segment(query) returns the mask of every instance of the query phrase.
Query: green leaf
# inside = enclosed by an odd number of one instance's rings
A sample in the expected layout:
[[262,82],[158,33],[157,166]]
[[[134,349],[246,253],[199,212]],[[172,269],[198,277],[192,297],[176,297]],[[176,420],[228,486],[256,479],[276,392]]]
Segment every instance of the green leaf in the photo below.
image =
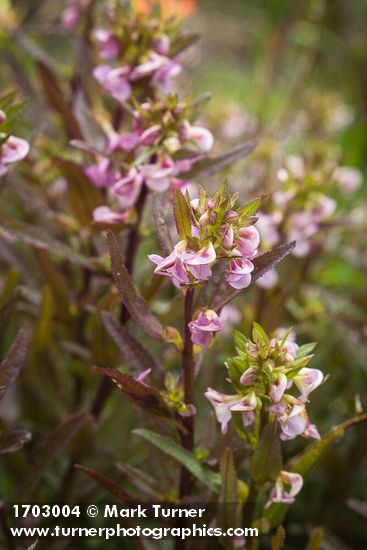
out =
[[163,254],[167,256],[172,252],[173,246],[167,224],[165,219],[163,207],[157,193],[153,191],[152,195],[153,199],[153,214],[156,231]]
[[262,198],[259,197],[252,200],[247,203],[242,207],[240,212],[242,217],[248,217],[252,216],[256,213],[260,206],[262,202]]
[[117,370],[108,368],[103,369],[95,366],[93,369],[97,374],[110,378],[129,399],[134,405],[146,410],[150,413],[160,417],[172,419],[172,414],[170,408],[156,388],[141,382],[137,381],[134,377],[129,374],[121,372]]
[[27,430],[16,430],[11,432],[0,437],[0,454],[12,453],[16,452],[22,448],[25,443],[29,442],[32,438],[32,434]]
[[239,145],[232,150],[212,157],[208,157],[204,160],[196,162],[190,171],[184,173],[185,179],[191,179],[198,176],[209,176],[214,174],[242,159],[249,155],[255,148],[257,144],[256,139]]
[[254,341],[257,341],[264,345],[268,345],[269,341],[269,340],[268,336],[264,330],[258,323],[254,322],[253,324],[252,337]]
[[26,501],[34,491],[45,471],[55,460],[60,458],[65,450],[79,431],[87,421],[91,421],[92,417],[85,413],[77,413],[68,417],[59,424],[44,440],[34,451],[33,456],[33,463],[30,467],[21,493],[22,499]]
[[322,541],[324,537],[324,532],[322,528],[318,527],[313,530],[309,541],[307,545],[306,550],[320,550]]
[[270,479],[275,480],[279,474],[282,468],[282,458],[279,437],[277,431],[276,424],[273,422],[266,425],[262,432],[258,445],[254,453],[251,464],[251,474],[254,480],[259,484],[261,484]]
[[247,348],[248,338],[240,332],[236,330],[233,334],[234,343],[237,351],[239,354],[241,351],[245,353],[247,352]]
[[137,504],[141,501],[128,493],[123,489],[116,483],[105,476],[89,468],[76,464],[75,468],[83,472],[114,496],[120,501],[126,504],[132,505]]
[[28,350],[29,340],[27,332],[22,328],[18,333],[10,349],[0,365],[0,399],[1,399],[10,386],[14,383],[20,372],[26,360]]
[[[248,493],[248,489],[245,484],[245,496],[244,493],[244,486],[241,487],[241,493],[242,499],[240,496],[240,483],[237,476],[234,464],[233,454],[231,449],[227,446],[222,455],[220,461],[220,472],[222,488],[219,498],[218,524],[224,532],[229,529],[227,528],[239,526],[240,514],[244,500],[243,496],[247,497]],[[222,544],[226,545],[227,541],[223,539]],[[232,543],[227,546],[232,549]]]
[[105,329],[111,337],[122,353],[124,360],[129,366],[129,368],[134,375],[140,374],[143,370],[150,369],[154,372],[162,370],[162,367],[150,353],[147,348],[134,337],[125,326],[117,322],[115,318],[109,313],[105,311],[102,311],[101,315]]
[[166,437],[152,431],[143,429],[137,429],[132,432],[142,437],[149,442],[174,459],[187,469],[191,474],[199,480],[212,491],[219,493],[221,489],[221,478],[219,474],[213,471],[207,466],[199,462],[193,454],[182,447],[174,441]]
[[175,220],[177,231],[179,235],[182,240],[189,239],[191,236],[191,225],[190,210],[189,205],[185,196],[177,188],[174,192],[174,203],[173,207]]
[[129,274],[124,264],[120,250],[119,244],[116,237],[111,231],[107,231],[107,239],[111,261],[111,266],[113,277],[123,303],[129,312],[131,317],[137,325],[140,328],[150,336],[157,340],[162,340],[163,327],[159,320],[151,312],[148,305],[141,295],[136,290]]
[[283,527],[284,526],[279,526],[276,532],[272,538],[271,541],[271,550],[281,550],[281,549],[284,545],[285,540],[286,536],[286,533]]
[[309,344],[305,344],[299,347],[296,354],[296,358],[297,360],[305,357],[309,355],[314,350],[317,345],[317,343],[307,343]]

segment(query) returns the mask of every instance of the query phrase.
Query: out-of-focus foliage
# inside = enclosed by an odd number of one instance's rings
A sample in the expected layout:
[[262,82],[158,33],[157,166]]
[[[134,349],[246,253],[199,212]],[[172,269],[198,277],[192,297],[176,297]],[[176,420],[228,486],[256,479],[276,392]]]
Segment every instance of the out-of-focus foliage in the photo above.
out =
[[[156,194],[143,211],[138,202],[125,218],[99,225],[93,217],[97,207],[117,206],[105,190],[92,185],[85,168],[95,165],[106,138],[130,124],[131,109],[119,108],[90,75],[100,60],[91,36],[93,0],[87,2],[72,34],[59,23],[64,6],[58,0],[1,2],[0,7],[0,96],[15,89],[22,106],[8,131],[28,140],[31,154],[0,181],[0,357],[7,382],[18,376],[1,401],[1,495],[4,500],[101,502],[109,497],[106,489],[125,502],[135,502],[142,490],[146,500],[173,501],[177,496],[177,478],[182,465],[201,482],[200,496],[209,490],[225,501],[226,490],[239,491],[241,506],[248,496],[248,453],[256,444],[233,417],[233,429],[221,436],[204,392],[208,386],[228,392],[224,362],[235,355],[233,330],[249,336],[255,320],[269,333],[281,327],[294,327],[299,343],[318,342],[311,366],[329,376],[308,406],[312,420],[326,439],[307,448],[297,440],[283,443],[284,470],[304,475],[320,453],[319,467],[308,475],[285,520],[286,548],[366,548],[365,510],[367,473],[366,425],[343,425],[344,420],[362,414],[366,406],[367,308],[366,202],[367,142],[366,93],[367,84],[366,1],[199,0],[177,2],[177,15],[189,18],[166,29],[173,46],[168,57],[202,35],[202,39],[178,58],[186,70],[178,77],[180,93],[193,111],[190,123],[209,127],[215,137],[214,152],[197,157],[198,150],[173,151],[169,141],[174,161],[196,159],[179,177],[202,184],[211,196],[217,186],[219,169],[229,178],[231,191],[239,191],[242,203],[262,196],[258,223],[264,255],[254,259],[253,282],[246,291],[230,291],[222,286],[223,272],[218,271],[198,295],[196,307],[217,310],[225,329],[216,335],[214,346],[199,357],[200,375],[195,382],[196,434],[194,452],[177,444],[190,413],[178,380],[183,342],[182,296],[175,288],[152,274],[154,267],[146,257],[153,252],[170,254],[173,215]],[[269,469],[262,455],[252,471],[258,482],[278,477],[281,467],[271,434],[264,434],[259,454],[270,447],[273,459]],[[116,150],[114,162],[130,167],[143,162],[138,151]],[[129,241],[134,248],[133,261],[127,270],[121,269],[119,251]],[[26,327],[30,340],[27,358],[15,357],[13,374],[3,366],[13,353],[23,355],[26,339],[19,327]],[[130,81],[139,102],[152,95],[151,83]],[[268,523],[277,526],[284,516],[284,504],[272,505],[267,512]],[[264,536],[261,548],[281,548],[283,530]],[[192,231],[184,213],[179,226],[182,240]],[[135,6],[145,17],[150,3],[137,1]],[[204,94],[196,104],[193,96],[211,91],[211,102]],[[176,4],[162,1],[162,14]],[[112,229],[106,245],[103,230]],[[344,440],[327,450],[345,432]],[[298,244],[293,251],[288,243],[295,239]],[[157,150],[149,150],[149,164]],[[221,309],[228,297],[235,300]],[[170,467],[162,469],[162,456]],[[112,259],[113,285],[108,248]],[[144,372],[148,379],[136,380]]]

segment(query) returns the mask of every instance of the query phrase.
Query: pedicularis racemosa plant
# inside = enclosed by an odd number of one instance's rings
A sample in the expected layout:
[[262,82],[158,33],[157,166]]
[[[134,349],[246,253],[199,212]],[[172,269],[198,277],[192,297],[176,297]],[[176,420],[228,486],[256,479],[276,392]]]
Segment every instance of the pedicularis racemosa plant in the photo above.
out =
[[[257,146],[255,141],[237,144],[235,148],[213,153],[214,141],[211,131],[196,121],[207,96],[196,99],[177,93],[177,78],[183,78],[184,52],[197,38],[182,31],[179,19],[162,17],[168,4],[161,1],[161,13],[148,2],[101,2],[69,0],[60,20],[62,28],[77,45],[78,65],[69,82],[41,49],[16,34],[35,66],[36,77],[56,121],[53,126],[45,121],[44,133],[28,142],[14,135],[23,105],[16,106],[16,94],[4,94],[0,101],[0,177],[13,182],[18,194],[29,201],[29,212],[19,207],[20,216],[5,216],[1,223],[4,255],[15,267],[8,277],[0,304],[5,316],[16,299],[32,336],[29,347],[25,333],[20,333],[0,366],[0,393],[13,383],[29,353],[23,376],[32,389],[29,407],[50,411],[48,432],[40,446],[31,450],[30,466],[19,465],[26,498],[35,496],[44,472],[70,447],[66,464],[59,465],[61,480],[56,497],[67,502],[83,492],[85,479],[74,465],[102,487],[126,504],[155,500],[178,502],[221,503],[211,519],[216,525],[227,525],[229,509],[231,524],[256,527],[265,536],[278,526],[271,548],[280,549],[285,534],[280,526],[290,505],[298,498],[306,476],[320,455],[348,428],[367,419],[361,414],[321,435],[308,412],[309,403],[325,379],[322,371],[309,365],[315,344],[297,345],[295,332],[279,328],[268,334],[249,313],[237,332],[232,329],[242,320],[238,308],[247,305],[253,283],[267,290],[280,283],[275,267],[290,253],[299,259],[312,253],[315,238],[335,215],[336,202],[328,194],[330,180],[348,186],[354,174],[335,165],[321,170],[294,157],[277,170],[278,189],[269,199],[260,192],[245,200],[242,192],[232,192],[221,171],[247,156]],[[141,412],[136,420],[144,427],[131,431],[131,420],[113,438],[128,451],[119,467],[130,483],[121,485],[102,474],[110,472],[113,446],[102,452],[95,439],[98,426],[111,431],[112,416],[126,398]],[[161,464],[159,474],[129,465],[129,452],[138,453],[137,435],[146,442],[148,458],[156,450]],[[40,272],[41,288],[21,286],[18,295],[13,294],[25,265],[15,250],[16,242],[27,243],[30,271]],[[31,437],[27,430],[19,430],[0,439],[1,453],[20,449]],[[255,549],[258,541],[239,540],[235,545]],[[316,440],[300,451],[299,438]],[[185,13],[193,8],[192,2],[177,3]],[[119,402],[113,393],[115,386],[125,395]],[[211,443],[203,435],[215,429]],[[37,94],[29,99],[39,108]],[[221,540],[227,549],[235,543]]]

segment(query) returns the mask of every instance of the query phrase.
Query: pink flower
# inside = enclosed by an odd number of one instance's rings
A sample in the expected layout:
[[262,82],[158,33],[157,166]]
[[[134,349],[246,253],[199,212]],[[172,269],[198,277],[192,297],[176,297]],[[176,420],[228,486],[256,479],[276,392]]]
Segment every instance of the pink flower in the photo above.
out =
[[322,383],[323,379],[323,374],[321,370],[311,368],[303,367],[293,379],[295,384],[301,393],[300,399],[303,401],[307,401],[308,395]]
[[194,319],[188,324],[191,334],[191,339],[193,343],[201,347],[206,348],[210,347],[213,341],[213,332],[217,332],[223,329],[223,325],[215,311],[208,309],[200,311],[194,315]]
[[256,285],[261,288],[265,289],[269,289],[274,287],[277,283],[279,279],[278,272],[274,268],[270,270],[269,270],[256,281]]
[[0,176],[5,175],[8,170],[8,165],[18,162],[22,160],[28,155],[30,148],[28,142],[23,139],[10,135],[0,148]]
[[193,142],[196,148],[201,152],[208,152],[212,148],[214,141],[213,136],[210,131],[203,127],[197,126],[192,126],[187,120],[182,126],[180,132],[180,138],[184,141],[189,141]]
[[234,231],[232,225],[227,224],[221,227],[221,243],[224,248],[228,250],[231,250],[233,245],[234,239]]
[[336,181],[339,185],[340,189],[347,194],[352,193],[358,189],[361,185],[363,180],[363,176],[360,170],[352,167],[345,166],[343,167],[338,167],[335,172],[334,176]]
[[130,67],[126,66],[119,68],[112,68],[108,65],[98,65],[93,71],[93,76],[105,90],[111,94],[116,99],[120,101],[125,101],[131,96],[131,86],[128,80],[130,69]]
[[282,398],[285,391],[287,387],[287,378],[284,373],[280,373],[275,379],[272,384],[269,391],[269,395],[273,403],[278,403]]
[[182,70],[182,66],[174,60],[167,59],[162,65],[155,73],[152,78],[151,84],[154,86],[159,88],[161,92],[166,93],[170,91],[172,87],[171,80],[180,74]]
[[144,164],[139,166],[139,170],[146,184],[151,190],[159,192],[163,192],[167,190],[170,186],[170,180],[173,173],[174,165],[173,161],[168,157],[166,157],[159,162],[155,164]]
[[96,164],[90,166],[85,169],[85,173],[96,187],[102,188],[111,186],[115,183],[119,176],[117,173],[113,173],[110,169],[110,161],[107,157],[103,157],[98,160]]
[[152,369],[150,368],[149,368],[145,370],[136,377],[134,378],[139,382],[143,382],[146,377],[151,373]]
[[69,31],[73,31],[77,24],[79,20],[80,16],[80,12],[77,8],[76,6],[69,6],[62,12],[61,17],[61,23],[65,30]]
[[117,150],[121,150],[127,153],[133,152],[140,143],[140,139],[139,135],[134,132],[129,132],[120,135],[116,134],[109,137],[108,148],[108,152],[113,152]]
[[115,183],[111,189],[111,194],[118,197],[121,208],[126,209],[131,208],[135,203],[141,189],[142,183],[142,176],[133,168],[128,172],[126,176],[120,179]]
[[163,34],[158,37],[154,39],[152,46],[153,50],[157,53],[161,55],[167,55],[169,51],[170,47],[170,41],[169,37],[165,34]]
[[296,496],[300,491],[303,485],[303,479],[301,475],[297,473],[289,472],[285,471],[281,471],[270,493],[266,508],[270,506],[273,503],[281,503],[290,504],[294,502]]
[[279,213],[270,214],[270,215],[259,212],[257,214],[258,219],[256,224],[261,236],[261,240],[268,246],[270,247],[274,246],[279,243],[280,239],[280,235],[278,229],[280,223],[282,219],[282,215]]
[[132,70],[130,74],[130,80],[132,81],[137,80],[151,74],[156,71],[166,63],[167,58],[158,54],[152,51],[145,62],[139,65]]
[[160,125],[154,125],[144,131],[140,136],[139,140],[141,145],[148,146],[152,145],[160,135],[161,133],[161,129]]
[[249,386],[253,385],[256,379],[257,375],[257,369],[253,368],[254,367],[249,367],[241,376],[239,381],[242,385]]
[[229,285],[236,289],[241,289],[245,288],[249,286],[251,282],[251,272],[253,271],[254,267],[251,260],[240,258],[230,260],[229,265],[229,269],[226,270],[225,274],[225,278]]
[[245,396],[237,395],[227,395],[210,388],[208,388],[205,395],[214,408],[217,420],[221,425],[221,430],[224,435],[228,429],[228,424],[232,416],[232,412],[239,411],[244,413],[249,411],[253,411],[256,409],[257,403],[256,397],[254,391]]
[[[186,241],[180,241],[174,248],[171,254],[165,258],[158,255],[148,255],[149,259],[157,265],[154,273],[161,275],[172,277],[175,286],[208,280],[211,275],[211,271],[210,264],[215,260],[216,256],[214,248],[211,242],[196,252],[188,249]],[[190,275],[196,280],[190,280]]]
[[118,224],[123,223],[127,220],[127,216],[126,212],[120,212],[120,213],[113,211],[110,207],[106,206],[101,206],[96,208],[93,212],[93,218],[96,223],[113,224]]
[[282,401],[269,407],[269,409],[275,416],[280,425],[282,433],[280,435],[280,439],[284,441],[293,439],[299,435],[306,437],[311,437],[317,439],[321,439],[316,427],[317,426],[312,425],[306,412],[304,402],[288,394],[284,394]]
[[100,48],[99,50],[99,54],[102,59],[109,59],[115,56],[119,53],[120,47],[119,43],[109,30],[101,28],[95,30],[95,37],[98,43]]
[[239,235],[236,240],[236,247],[239,251],[244,257],[249,258],[253,257],[256,253],[260,242],[260,236],[258,230],[253,226],[242,227],[239,232]]

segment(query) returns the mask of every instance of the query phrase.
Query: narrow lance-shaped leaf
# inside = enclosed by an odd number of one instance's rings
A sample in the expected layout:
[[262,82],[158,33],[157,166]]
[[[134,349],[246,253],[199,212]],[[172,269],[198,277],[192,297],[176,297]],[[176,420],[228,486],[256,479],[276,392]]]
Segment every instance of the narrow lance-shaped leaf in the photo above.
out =
[[27,430],[16,430],[0,437],[0,454],[13,453],[19,450],[23,447],[25,443],[29,442],[32,438],[32,434]]
[[253,478],[259,485],[270,479],[276,479],[282,468],[282,458],[279,437],[277,433],[276,424],[273,422],[266,425],[261,434],[260,440],[252,458],[251,469],[251,474]]
[[279,526],[276,532],[272,538],[271,541],[271,550],[281,550],[281,549],[284,545],[286,534],[285,530],[284,530],[283,526]]
[[217,493],[219,493],[221,489],[221,478],[219,474],[213,471],[207,466],[199,462],[193,454],[182,447],[174,441],[160,434],[144,429],[139,429],[132,432],[139,435],[149,442],[174,459],[182,465],[195,477],[211,490]]
[[272,269],[281,261],[288,255],[292,252],[296,245],[296,241],[292,241],[292,242],[279,245],[275,247],[271,250],[265,253],[261,254],[253,259],[252,262],[254,265],[254,270],[252,274],[252,280],[255,281],[258,279],[271,269]]
[[129,312],[131,317],[137,325],[141,329],[154,339],[158,340],[162,340],[163,327],[159,320],[151,312],[148,305],[141,295],[136,290],[129,274],[124,264],[116,236],[111,231],[107,231],[107,239],[111,261],[111,265],[113,277],[121,298],[124,304]]
[[68,417],[59,424],[34,451],[33,456],[33,463],[30,467],[26,480],[23,487],[21,487],[21,496],[25,501],[34,490],[41,478],[44,472],[50,465],[53,461],[62,456],[64,451],[81,428],[87,421],[92,419],[91,416],[85,413],[77,413]]
[[74,467],[83,472],[114,496],[120,501],[126,504],[137,504],[141,501],[128,493],[123,489],[115,482],[111,480],[105,476],[89,468],[76,464]]
[[110,368],[105,369],[94,367],[94,371],[98,374],[110,378],[132,402],[133,404],[154,414],[159,417],[168,418],[172,418],[172,415],[168,405],[164,400],[159,391],[155,388],[144,383],[140,382],[130,375]]
[[172,252],[173,246],[170,234],[167,225],[165,218],[164,213],[163,207],[157,193],[152,193],[153,199],[153,215],[158,238],[163,253],[166,257]]
[[25,362],[28,350],[29,340],[27,332],[22,328],[18,333],[10,349],[0,365],[0,399],[1,399],[10,386],[14,383],[20,372]]
[[41,78],[41,81],[47,98],[52,109],[60,115],[64,123],[67,134],[70,139],[83,139],[77,120],[75,118],[71,108],[66,101],[59,82],[58,78],[51,68],[45,63],[38,59],[37,63]]
[[[239,514],[241,508],[240,504],[239,483],[235,469],[232,450],[228,447],[224,451],[220,460],[221,492],[219,498],[218,524],[222,529],[224,533],[228,528],[238,526]],[[232,548],[232,544],[226,545],[224,539],[222,543],[225,547]]]
[[306,550],[320,550],[321,548],[321,544],[324,537],[324,533],[323,528],[319,527],[314,529],[312,533],[309,541],[307,545]]
[[[253,283],[271,269],[273,268],[289,254],[294,248],[297,242],[293,241],[293,242],[280,245],[265,253],[259,255],[251,260],[254,266],[254,270],[252,273],[251,283]],[[223,297],[219,297],[212,302],[211,308],[217,311],[221,310],[223,306],[230,302],[245,290],[240,289],[229,293]]]
[[123,473],[136,488],[140,491],[158,501],[160,495],[162,491],[162,488],[158,480],[137,468],[134,467],[126,463],[116,462],[116,468]]
[[218,155],[207,158],[201,161],[196,162],[190,171],[184,173],[184,177],[187,179],[191,179],[198,176],[209,176],[214,174],[242,159],[249,155],[255,148],[257,144],[257,140],[253,140],[239,145],[232,150]]
[[[337,441],[344,435],[345,431],[361,423],[367,422],[367,413],[356,416],[331,429],[321,440],[316,442],[308,447],[303,451],[288,462],[284,467],[286,471],[298,473],[305,478],[309,472],[324,453],[328,450],[331,445]],[[265,517],[269,522],[273,526],[279,525],[283,520],[288,509],[287,504],[277,503],[271,505],[265,512]]]
[[2,222],[0,225],[0,237],[7,241],[14,238],[29,245],[45,250],[73,264],[91,269],[105,270],[103,264],[99,262],[98,258],[89,258],[72,249],[71,247],[64,243],[59,241],[51,236],[39,227],[24,223],[9,217],[2,216]]
[[58,157],[54,157],[53,161],[67,182],[67,194],[69,206],[78,222],[82,225],[90,225],[93,220],[93,210],[102,204],[102,197],[98,188],[91,185],[82,168],[71,161]]
[[119,324],[113,316],[108,311],[102,311],[101,315],[104,327],[120,350],[131,371],[136,375],[147,369],[152,369],[152,372],[162,370],[162,367],[150,353],[147,348],[130,333],[126,326]]
[[191,237],[191,225],[190,210],[188,202],[186,198],[177,188],[174,193],[174,214],[177,231],[181,239],[185,240]]

